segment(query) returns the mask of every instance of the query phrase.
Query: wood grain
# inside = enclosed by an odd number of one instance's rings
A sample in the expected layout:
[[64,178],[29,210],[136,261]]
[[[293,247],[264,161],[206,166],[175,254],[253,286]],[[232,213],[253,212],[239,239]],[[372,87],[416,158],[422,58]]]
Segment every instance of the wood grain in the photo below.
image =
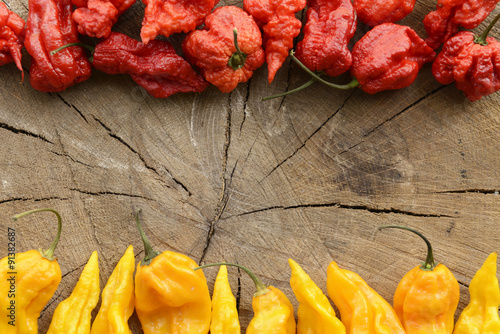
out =
[[[402,275],[425,259],[425,244],[415,236],[399,231],[377,231],[377,226],[390,223],[408,225],[423,231],[434,245],[436,259],[452,269],[462,287],[458,314],[469,301],[467,287],[472,277],[490,252],[500,251],[500,153],[500,93],[470,103],[453,85],[443,86],[436,82],[427,63],[412,86],[371,96],[359,90],[338,93],[318,84],[285,98],[262,102],[259,98],[297,87],[309,79],[299,68],[287,61],[272,84],[268,84],[266,67],[259,69],[249,82],[240,84],[232,93],[222,94],[214,86],[199,94],[178,94],[166,99],[153,99],[125,75],[110,76],[95,70],[90,79],[61,93],[42,93],[30,88],[28,77],[20,84],[20,73],[13,64],[0,67],[0,226],[0,255],[7,254],[7,227],[16,228],[18,252],[48,246],[53,239],[56,227],[52,216],[41,214],[12,223],[10,216],[37,207],[51,207],[60,211],[65,221],[62,237],[56,253],[63,271],[62,283],[39,319],[40,332],[46,332],[56,305],[70,294],[91,252],[99,250],[102,287],[127,246],[132,243],[138,262],[144,253],[134,222],[133,209],[141,208],[144,228],[156,250],[171,250],[187,254],[199,263],[236,261],[253,269],[265,282],[282,289],[297,307],[289,282],[288,257],[294,258],[326,293],[326,266],[334,259],[340,266],[357,272],[389,302]],[[240,320],[244,329],[252,317],[251,302],[253,287],[249,278],[230,268],[231,284],[239,303]],[[114,29],[138,38],[145,5],[137,2],[118,22]],[[422,19],[436,5],[433,0],[418,1],[413,13],[403,20],[425,38]],[[7,5],[26,20],[28,0],[6,0]],[[142,333],[136,315],[131,319],[132,333]],[[211,289],[217,270],[205,270]],[[354,42],[368,29],[360,23]],[[178,50],[183,35],[170,38]],[[220,5],[242,6],[242,2],[221,1]],[[24,53],[23,66],[29,69],[29,57]],[[500,37],[498,26],[490,35]],[[474,31],[482,31],[490,18]]]

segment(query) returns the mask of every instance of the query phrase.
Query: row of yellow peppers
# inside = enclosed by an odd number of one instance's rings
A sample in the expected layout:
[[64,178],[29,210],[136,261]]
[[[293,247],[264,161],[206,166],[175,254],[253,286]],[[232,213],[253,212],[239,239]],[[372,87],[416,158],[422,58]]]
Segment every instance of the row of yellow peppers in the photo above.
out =
[[[93,253],[83,270],[79,280],[70,296],[58,305],[53,315],[48,334],[83,334],[132,333],[127,323],[135,308],[145,334],[168,333],[240,333],[236,301],[229,285],[226,265],[238,266],[250,275],[256,286],[252,304],[254,315],[247,328],[247,334],[341,333],[362,334],[381,333],[500,334],[500,289],[496,273],[497,254],[492,252],[469,284],[470,302],[454,324],[454,316],[460,296],[458,281],[444,265],[434,263],[431,246],[427,239],[417,231],[399,226],[383,226],[407,229],[421,236],[427,244],[429,254],[424,264],[413,269],[404,276],[396,290],[392,307],[356,273],[340,268],[334,261],[327,268],[327,293],[340,311],[341,320],[338,319],[327,297],[295,261],[289,259],[291,270],[291,287],[299,304],[296,323],[292,304],[280,289],[266,285],[247,268],[238,264],[220,263],[200,267],[191,259],[183,254],[167,251],[160,253],[153,250],[143,231],[137,213],[136,220],[145,248],[145,258],[137,267],[134,284],[135,257],[130,245],[112,273],[102,293],[102,302],[97,316],[91,322],[91,313],[98,303],[100,290],[97,252]],[[15,216],[16,219],[31,212],[50,211],[57,215],[59,227],[56,239],[47,251],[29,251],[15,255],[14,267],[9,267],[9,256],[0,260],[0,334],[38,334],[37,320],[41,312],[56,290],[61,278],[60,267],[53,255],[61,232],[61,216],[53,209],[37,209]],[[214,265],[220,265],[211,300],[204,274],[199,269]]]

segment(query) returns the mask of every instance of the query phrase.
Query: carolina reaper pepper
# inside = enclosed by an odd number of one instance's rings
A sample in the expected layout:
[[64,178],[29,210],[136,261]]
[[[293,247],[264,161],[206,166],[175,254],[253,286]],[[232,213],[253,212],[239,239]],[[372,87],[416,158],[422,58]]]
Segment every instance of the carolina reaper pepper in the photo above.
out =
[[202,24],[205,18],[212,10],[219,0],[142,0],[146,6],[141,31],[141,38],[144,43],[148,43],[149,41],[155,39],[159,33],[167,37],[174,33],[178,33],[182,32],[186,33],[192,31],[198,26]]
[[130,334],[132,333],[128,325],[128,321],[134,310],[134,280],[133,275],[135,267],[135,259],[132,245],[130,245],[114,269],[102,293],[102,300],[100,309],[92,325],[90,332],[92,334]]
[[17,68],[21,71],[24,79],[24,74],[21,63],[22,54],[21,51],[23,45],[25,34],[25,21],[15,13],[9,10],[3,2],[0,2],[0,66],[13,62],[16,64]]
[[345,327],[340,320],[336,317],[335,312],[327,298],[320,289],[296,262],[291,259],[288,260],[291,270],[291,274],[290,285],[299,303],[299,307],[297,313],[298,318],[297,325],[297,334],[317,334],[321,333],[328,334],[334,334],[336,333],[343,334],[347,333]]
[[232,91],[241,82],[245,82],[253,75],[253,71],[263,65],[265,55],[262,46],[261,34],[257,25],[250,15],[246,13],[240,8],[233,6],[222,6],[206,17],[204,29],[194,31],[188,34],[182,44],[182,48],[188,61],[198,67],[206,79],[224,93]]
[[61,280],[61,270],[54,253],[60,237],[62,226],[61,218],[58,212],[52,209],[36,209],[19,214],[13,217],[14,221],[26,215],[37,212],[46,211],[53,212],[58,218],[58,228],[56,236],[48,250],[30,250],[26,252],[15,254],[11,253],[0,260],[0,290],[1,294],[0,303],[0,334],[38,334],[38,318],[47,303],[51,299]]
[[372,27],[384,23],[395,22],[401,20],[413,11],[416,0],[354,0],[354,4],[358,18],[362,22]]
[[87,36],[100,38],[109,36],[111,32],[111,28],[117,21],[119,16],[124,13],[127,9],[135,3],[135,0],[72,0],[72,2],[77,8],[72,15],[73,20],[76,22],[78,31],[82,34]]
[[350,0],[337,0],[333,1],[321,0],[310,0],[306,3],[308,7],[306,23],[304,27],[304,38],[297,44],[296,57],[308,68],[312,71],[323,71],[329,76],[337,76],[349,70],[352,64],[352,56],[347,46],[349,42],[354,35],[356,27],[356,14],[353,6]]
[[247,327],[246,334],[296,334],[296,325],[294,315],[293,305],[282,291],[272,286],[267,286],[251,271],[243,265],[231,263],[212,263],[195,268],[195,270],[213,266],[218,266],[222,265],[229,266],[235,266],[246,272],[252,279],[256,287],[256,291],[253,296],[252,305],[254,316]]
[[385,226],[380,226],[379,229],[390,228],[397,228],[410,231],[418,235],[426,242],[428,251],[426,260],[423,264],[412,269],[402,278],[395,292],[393,304],[395,310],[405,329],[407,334],[423,334],[427,333],[444,334],[450,334],[453,332],[454,320],[454,316],[459,300],[460,293],[459,286],[457,281],[449,269],[445,266],[434,262],[432,247],[429,241],[419,232],[407,227],[394,225],[387,225]]
[[369,334],[373,333],[384,334],[394,333],[405,334],[405,331],[395,311],[387,301],[386,301],[374,290],[357,274],[351,271],[345,269],[339,268],[336,262],[332,261],[327,269],[327,289],[330,297],[339,310],[342,322],[346,328],[346,332],[350,334]]
[[468,29],[472,29],[478,26],[493,10],[500,0],[438,0],[436,10],[426,15],[423,22],[428,36],[425,41],[432,49],[437,49],[443,43],[458,32],[459,26]]
[[433,64],[432,68],[432,72],[437,81],[443,84],[448,84],[455,82],[456,87],[464,92],[467,98],[472,101],[479,100],[482,96],[486,96],[500,90],[500,42],[491,37],[487,37],[489,31],[500,17],[500,13],[491,23],[482,35],[476,37],[472,32],[464,31],[458,33],[449,39],[444,45],[442,50]]
[[470,301],[466,308],[462,312],[457,320],[453,334],[493,334],[500,333],[500,318],[498,312],[500,305],[500,289],[498,280],[496,276],[497,268],[497,253],[495,252],[490,254],[480,269],[477,271],[469,285]]
[[145,248],[145,258],[138,264],[135,279],[135,309],[145,334],[154,334],[158,333],[167,334],[171,333],[180,334],[197,334],[208,333],[210,327],[211,313],[211,302],[206,279],[203,272],[193,270],[198,264],[185,255],[169,251],[165,251],[161,253],[154,251],[144,233],[139,221],[138,213],[136,213],[136,220]]
[[80,278],[70,296],[59,304],[54,312],[50,326],[46,334],[81,334],[90,333],[91,321],[91,312],[96,306],[99,300],[100,289],[99,282],[99,275],[98,256],[96,251],[94,251],[82,272]]
[[268,67],[268,80],[270,84],[273,81],[276,73],[287,58],[289,50],[293,49],[293,39],[299,35],[302,24],[295,16],[296,13],[304,8],[306,4],[306,0],[269,0],[265,1],[259,0],[243,0],[244,10],[251,14],[259,26],[263,29],[265,50]]
[[236,306],[236,300],[231,290],[228,279],[227,266],[221,265],[214,285],[212,300],[212,316],[210,328],[210,334],[239,334],[241,330]]
[[91,74],[91,66],[81,47],[74,46],[52,55],[51,51],[66,44],[78,42],[78,34],[76,26],[71,17],[72,5],[70,0],[29,0],[29,13],[27,21],[26,39],[24,44],[32,59],[30,70],[30,82],[32,87],[43,92],[58,92],[89,78]]

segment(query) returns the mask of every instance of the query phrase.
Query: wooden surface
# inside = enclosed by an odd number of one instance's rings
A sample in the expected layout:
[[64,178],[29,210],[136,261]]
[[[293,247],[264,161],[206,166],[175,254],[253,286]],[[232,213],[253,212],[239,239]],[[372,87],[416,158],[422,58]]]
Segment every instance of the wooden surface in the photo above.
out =
[[[42,93],[30,88],[27,70],[24,82],[14,64],[0,67],[0,213],[1,217],[0,255],[7,254],[7,227],[16,228],[18,252],[49,246],[55,234],[55,219],[49,214],[40,214],[12,223],[9,217],[27,209],[50,207],[60,210],[65,224],[57,252],[63,275],[60,286],[39,319],[40,332],[46,332],[56,305],[69,295],[93,249],[99,251],[102,288],[127,246],[132,243],[138,261],[145,255],[133,218],[134,208],[141,208],[144,228],[156,250],[171,250],[187,254],[199,263],[234,261],[252,268],[262,280],[283,290],[297,308],[297,303],[289,285],[290,270],[286,259],[294,258],[326,293],[326,268],[331,260],[358,273],[389,302],[402,275],[425,259],[425,244],[416,236],[397,230],[376,231],[381,224],[402,224],[422,230],[434,245],[436,259],[450,267],[461,285],[461,298],[457,315],[469,301],[467,284],[490,252],[500,251],[500,153],[500,92],[472,104],[453,85],[443,86],[436,82],[427,63],[411,87],[370,96],[358,89],[339,93],[318,84],[287,98],[261,102],[259,98],[297,87],[309,79],[303,71],[287,61],[271,85],[267,83],[267,68],[260,68],[248,83],[242,83],[231,94],[222,94],[214,86],[199,94],[179,94],[166,99],[153,99],[125,75],[106,75],[95,70],[89,80],[60,93]],[[248,277],[230,268],[231,284],[239,302],[240,321],[245,329],[252,316],[251,299],[254,287]],[[114,29],[138,38],[145,5],[137,2],[118,22]],[[423,17],[436,6],[434,0],[418,1],[413,13],[400,23],[410,25],[424,38]],[[27,19],[27,0],[5,0],[9,7]],[[217,269],[204,270],[211,290]],[[133,333],[142,333],[135,314],[130,321]],[[368,29],[360,23],[354,42]],[[183,36],[179,35],[170,39],[178,48]],[[241,2],[222,1],[219,5],[232,4],[242,7]],[[29,58],[24,52],[23,66],[29,69]],[[500,37],[498,26],[490,35]]]

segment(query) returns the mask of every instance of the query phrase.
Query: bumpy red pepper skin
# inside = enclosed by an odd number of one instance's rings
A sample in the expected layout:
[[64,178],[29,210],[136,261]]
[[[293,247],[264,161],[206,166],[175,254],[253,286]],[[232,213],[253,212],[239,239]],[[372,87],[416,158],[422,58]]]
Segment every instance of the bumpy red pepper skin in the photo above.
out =
[[9,10],[3,2],[0,2],[0,66],[6,64],[14,62],[19,70],[23,71],[21,63],[22,54],[21,51],[25,35],[25,21],[15,13]]
[[174,33],[178,33],[182,32],[186,33],[191,31],[203,23],[205,18],[212,10],[219,0],[142,0],[146,7],[140,35],[143,42],[146,43],[154,39],[160,34],[167,37]]
[[[211,14],[206,17],[204,29],[191,32],[183,41],[182,48],[188,61],[200,69],[206,80],[213,84],[222,92],[226,93],[232,91],[241,82],[245,82],[253,75],[253,71],[262,66],[265,60],[265,55],[262,45],[262,39],[260,31],[252,17],[240,8],[233,6],[223,6],[218,8]],[[233,29],[237,29],[237,39],[240,50],[247,56],[243,66],[236,70],[229,66],[228,61],[236,51]]]
[[177,54],[171,44],[166,41],[154,40],[147,44],[142,43],[120,33],[112,32],[109,37],[98,44],[95,48],[92,65],[97,69],[108,74],[129,74],[135,82],[142,86],[148,93],[157,98],[164,98],[179,92],[201,92],[209,85],[202,76],[196,73],[188,62]]
[[463,27],[467,29],[472,29],[478,26],[491,12],[500,0],[438,0],[436,11],[431,12],[426,15],[423,22],[428,36],[425,41],[428,45],[434,49],[438,48],[446,41],[458,32],[459,26]]
[[115,24],[119,16],[124,13],[127,9],[135,3],[135,0],[91,0],[85,1],[77,0],[73,0],[73,4],[78,7],[73,13],[72,16],[73,20],[77,23],[77,27],[80,34],[100,38],[107,37],[110,35],[112,26]]
[[358,81],[362,90],[370,94],[374,94],[381,91],[404,88],[412,84],[417,76],[418,72],[424,63],[433,61],[435,57],[435,53],[417,34],[414,30],[407,26],[403,26],[392,23],[386,23],[376,26],[361,38],[355,45],[352,50],[353,58],[353,65],[351,68],[351,73]]
[[432,68],[432,72],[437,81],[443,84],[448,84],[455,82],[456,87],[464,92],[466,96],[469,100],[474,101],[500,90],[500,43],[490,36],[486,38],[487,45],[482,45],[474,43],[474,34],[467,31],[462,31],[451,38],[445,43],[442,50],[433,64]]
[[55,92],[62,91],[73,85],[89,78],[91,74],[91,65],[82,48],[78,46],[73,46],[51,55],[50,52],[66,44],[79,42],[75,23],[71,20],[72,6],[70,0],[29,0],[29,11],[25,42],[25,47],[32,58],[30,70],[30,82],[33,88],[43,92]]
[[302,24],[295,16],[296,13],[304,8],[306,4],[306,0],[243,0],[244,10],[251,14],[259,26],[263,29],[264,35],[264,46],[268,68],[268,80],[270,84],[273,81],[276,73],[281,67],[288,55],[289,50],[293,48],[293,39],[299,35]]
[[413,11],[416,0],[354,0],[354,4],[357,14],[359,20],[364,23],[370,26],[380,25],[379,24],[399,21]]
[[323,71],[330,76],[337,76],[349,70],[352,64],[352,56],[347,46],[349,42],[354,35],[356,27],[356,14],[353,6],[350,0],[308,0],[307,5],[308,6],[306,23],[304,27],[304,37],[297,45],[295,55],[304,65],[312,71]]

